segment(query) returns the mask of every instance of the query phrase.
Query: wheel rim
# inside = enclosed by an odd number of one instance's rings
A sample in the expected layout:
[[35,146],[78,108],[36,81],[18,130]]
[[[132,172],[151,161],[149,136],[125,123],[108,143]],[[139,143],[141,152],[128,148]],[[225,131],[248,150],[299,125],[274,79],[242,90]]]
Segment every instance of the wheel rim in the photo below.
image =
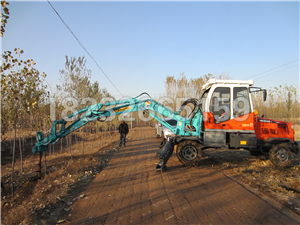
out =
[[276,157],[279,163],[284,163],[289,160],[289,156],[288,152],[284,149],[282,149],[278,150],[275,154],[275,158]]
[[185,147],[182,151],[182,155],[185,160],[192,160],[196,158],[197,156],[197,149],[193,146],[189,145]]

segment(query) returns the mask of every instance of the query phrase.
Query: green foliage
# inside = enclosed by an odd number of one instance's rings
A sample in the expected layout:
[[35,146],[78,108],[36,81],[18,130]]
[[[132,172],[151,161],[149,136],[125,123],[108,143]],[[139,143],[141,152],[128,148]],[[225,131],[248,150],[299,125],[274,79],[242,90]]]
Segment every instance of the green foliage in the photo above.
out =
[[83,98],[87,97],[88,95],[89,90],[88,90],[90,86],[91,70],[87,69],[85,65],[87,61],[83,58],[85,57],[79,57],[77,60],[74,56],[69,59],[67,55],[66,57],[65,68],[64,70],[60,70],[61,78],[62,85],[58,87],[64,92],[64,97],[72,97],[78,100],[79,101]]
[[16,48],[13,53],[9,51],[4,51],[2,56],[1,75],[1,93],[2,97],[1,106],[1,111],[2,133],[4,133],[9,123],[14,123],[15,119],[23,112],[30,113],[39,106],[46,94],[45,90],[46,86],[43,85],[43,80],[46,76],[45,72],[41,74],[38,70],[32,67],[36,64],[32,59],[24,60],[21,59],[21,55],[25,51]]
[[93,84],[90,80],[92,74],[91,70],[86,68],[86,61],[84,57],[85,56],[76,58],[74,57],[68,58],[70,57],[66,56],[65,69],[60,70],[61,77],[61,81],[62,85],[58,85],[57,88],[62,92],[61,95],[62,98],[71,97],[76,99],[79,103],[79,104],[83,103],[83,105],[87,102],[81,102],[86,98],[92,98],[96,101],[94,103],[98,102],[104,97],[111,97],[111,96],[106,89],[101,89],[97,80]]
[[9,5],[9,3],[5,1],[1,1],[1,36],[2,38],[5,31],[5,27],[7,23],[7,21],[9,17],[9,8],[8,10],[7,5]]
[[101,88],[99,87],[99,83],[100,82],[96,81],[94,83],[93,82],[89,88],[89,96],[90,96],[96,100],[98,102],[100,102],[102,98],[108,97],[112,97],[112,96],[108,91],[106,88]]
[[[91,82],[92,71],[86,67],[86,61],[84,57],[77,57],[79,58],[65,56],[65,69],[60,70],[61,80],[61,85],[57,85],[57,91],[56,98],[58,101],[57,111],[57,115],[61,118],[82,108],[88,105],[99,103],[103,98],[108,97],[112,97],[109,93],[105,88],[100,88],[99,81]],[[110,126],[113,121],[110,123],[102,123],[90,124],[84,127],[83,126],[83,130],[96,129],[102,127]],[[66,101],[68,99],[71,101]]]

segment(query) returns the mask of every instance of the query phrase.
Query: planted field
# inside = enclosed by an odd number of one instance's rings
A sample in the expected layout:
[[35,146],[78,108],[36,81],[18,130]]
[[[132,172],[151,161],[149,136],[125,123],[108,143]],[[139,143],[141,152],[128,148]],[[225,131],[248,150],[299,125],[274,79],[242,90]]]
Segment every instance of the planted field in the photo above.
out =
[[31,224],[33,219],[42,216],[48,212],[52,213],[52,209],[56,209],[57,205],[66,198],[76,193],[78,186],[84,185],[104,168],[106,164],[115,152],[113,148],[118,137],[117,132],[103,132],[91,134],[91,133],[86,134],[83,132],[75,132],[74,135],[70,135],[68,138],[64,138],[53,146],[49,147],[49,151],[42,158],[42,173],[43,179],[37,180],[37,165],[39,161],[39,155],[32,155],[32,148],[31,137],[26,138],[23,151],[25,159],[23,163],[23,172],[21,169],[20,159],[16,160],[14,176],[14,197],[11,196],[11,166],[10,137],[9,135],[2,137],[1,148],[2,155],[1,160],[1,180],[3,187],[1,194],[1,212],[2,210],[1,219],[3,224],[18,224],[22,222],[26,224]]
[[[155,137],[154,129],[145,124],[141,124],[130,131],[128,143],[126,148],[116,149],[118,136],[113,134],[107,138],[107,143],[112,140],[111,144],[100,148],[96,138],[91,138],[84,143],[84,156],[82,152],[82,143],[74,143],[71,150],[72,159],[67,150],[64,156],[57,157],[56,154],[47,157],[47,175],[41,180],[28,180],[24,182],[18,179],[19,185],[14,199],[10,199],[9,192],[6,187],[2,193],[2,222],[6,224],[30,223],[45,224],[65,223],[78,224],[181,224],[203,223],[220,224],[299,224],[300,206],[299,189],[299,160],[296,156],[292,166],[283,170],[276,169],[263,157],[253,157],[246,151],[209,150],[203,152],[203,157],[197,167],[184,167],[178,160],[175,154],[169,159],[167,172],[162,173],[153,171],[158,160],[155,155],[161,140]],[[25,174],[34,169],[30,166],[38,159],[30,156],[31,163],[26,164]],[[2,165],[2,179],[6,179],[5,172],[10,165]]]

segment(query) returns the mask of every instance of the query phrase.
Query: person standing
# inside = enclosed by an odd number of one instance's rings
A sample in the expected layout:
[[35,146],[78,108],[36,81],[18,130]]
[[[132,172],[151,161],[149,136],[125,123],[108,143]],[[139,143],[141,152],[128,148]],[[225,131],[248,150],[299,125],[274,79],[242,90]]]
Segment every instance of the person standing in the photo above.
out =
[[120,125],[119,125],[120,141],[119,147],[123,146],[122,145],[122,143],[125,148],[126,135],[129,133],[128,124],[123,120],[122,120]]

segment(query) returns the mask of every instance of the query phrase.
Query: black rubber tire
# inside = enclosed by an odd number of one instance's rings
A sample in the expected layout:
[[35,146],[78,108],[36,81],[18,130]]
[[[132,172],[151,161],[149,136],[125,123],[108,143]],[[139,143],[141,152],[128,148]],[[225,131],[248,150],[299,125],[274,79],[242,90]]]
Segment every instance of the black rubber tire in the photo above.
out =
[[190,166],[188,167],[197,166],[201,158],[201,149],[202,145],[195,141],[187,140],[180,142],[177,146],[177,148],[176,153],[179,160],[184,166]]
[[272,147],[269,153],[269,156],[270,160],[274,166],[282,168],[288,167],[291,163],[292,159],[292,154],[290,150],[289,145],[285,143],[277,145],[276,145]]

